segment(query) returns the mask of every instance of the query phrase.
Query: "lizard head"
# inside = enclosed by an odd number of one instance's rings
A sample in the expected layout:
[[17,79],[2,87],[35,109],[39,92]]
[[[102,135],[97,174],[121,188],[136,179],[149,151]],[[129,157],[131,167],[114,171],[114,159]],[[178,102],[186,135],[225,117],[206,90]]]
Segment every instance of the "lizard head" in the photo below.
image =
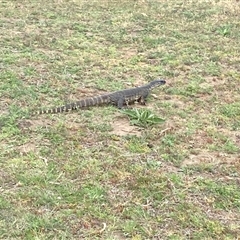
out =
[[167,82],[164,80],[155,80],[153,81],[148,84],[150,89],[157,87],[161,85],[163,85]]

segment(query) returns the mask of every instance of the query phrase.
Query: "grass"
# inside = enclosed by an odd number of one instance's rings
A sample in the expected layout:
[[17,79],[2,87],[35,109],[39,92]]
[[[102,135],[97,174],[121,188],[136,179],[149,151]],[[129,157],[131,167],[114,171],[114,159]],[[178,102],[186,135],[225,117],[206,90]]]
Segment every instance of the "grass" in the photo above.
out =
[[[240,235],[239,221],[240,217],[239,173],[240,169],[240,137],[239,133],[240,113],[239,86],[240,82],[239,65],[239,28],[240,4],[229,0],[209,1],[105,1],[88,2],[84,1],[25,1],[4,1],[0,3],[1,20],[0,45],[1,53],[0,66],[1,70],[0,79],[0,143],[0,239],[219,239],[237,239]],[[166,79],[167,84],[152,91],[146,106],[141,107],[135,106],[130,112],[136,123],[141,123],[142,128],[132,126],[127,116],[113,106],[95,107],[65,114],[32,116],[31,112],[37,109],[56,106],[90,96],[140,85],[158,78]],[[160,124],[148,125],[148,121],[162,120]]]

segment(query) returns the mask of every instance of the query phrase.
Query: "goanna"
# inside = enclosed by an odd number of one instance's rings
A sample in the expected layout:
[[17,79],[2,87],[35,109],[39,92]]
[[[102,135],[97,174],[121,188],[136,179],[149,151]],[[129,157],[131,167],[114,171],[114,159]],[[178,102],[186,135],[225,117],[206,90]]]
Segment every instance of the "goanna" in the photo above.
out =
[[80,108],[90,107],[93,106],[105,104],[111,104],[117,106],[120,110],[124,105],[128,105],[136,101],[140,103],[141,104],[145,104],[146,99],[152,89],[164,84],[167,82],[164,80],[154,80],[147,84],[139,87],[122,90],[114,92],[107,94],[91,97],[84,99],[68,104],[62,106],[49,109],[45,110],[40,110],[34,113],[34,115],[36,114],[40,114],[57,113],[66,112],[79,109]]

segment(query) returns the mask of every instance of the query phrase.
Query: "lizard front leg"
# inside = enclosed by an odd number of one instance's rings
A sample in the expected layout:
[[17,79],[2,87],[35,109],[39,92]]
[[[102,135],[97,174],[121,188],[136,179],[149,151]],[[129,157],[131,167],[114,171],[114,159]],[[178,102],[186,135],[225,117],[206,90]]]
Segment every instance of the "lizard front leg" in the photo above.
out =
[[122,97],[118,99],[117,103],[117,107],[120,109],[122,109],[124,104],[124,99]]

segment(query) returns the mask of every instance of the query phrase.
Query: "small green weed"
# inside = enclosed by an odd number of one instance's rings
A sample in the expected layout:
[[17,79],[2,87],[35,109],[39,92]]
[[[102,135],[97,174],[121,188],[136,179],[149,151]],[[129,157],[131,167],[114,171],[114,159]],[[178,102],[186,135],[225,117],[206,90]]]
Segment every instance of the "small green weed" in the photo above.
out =
[[229,36],[231,32],[231,27],[228,25],[223,25],[225,26],[220,26],[217,30],[217,32],[221,35],[225,37],[225,36]]
[[125,110],[120,111],[125,114],[129,117],[131,124],[143,127],[145,127],[156,124],[163,123],[164,121],[164,119],[160,118],[152,113],[150,110],[146,109],[123,109]]

